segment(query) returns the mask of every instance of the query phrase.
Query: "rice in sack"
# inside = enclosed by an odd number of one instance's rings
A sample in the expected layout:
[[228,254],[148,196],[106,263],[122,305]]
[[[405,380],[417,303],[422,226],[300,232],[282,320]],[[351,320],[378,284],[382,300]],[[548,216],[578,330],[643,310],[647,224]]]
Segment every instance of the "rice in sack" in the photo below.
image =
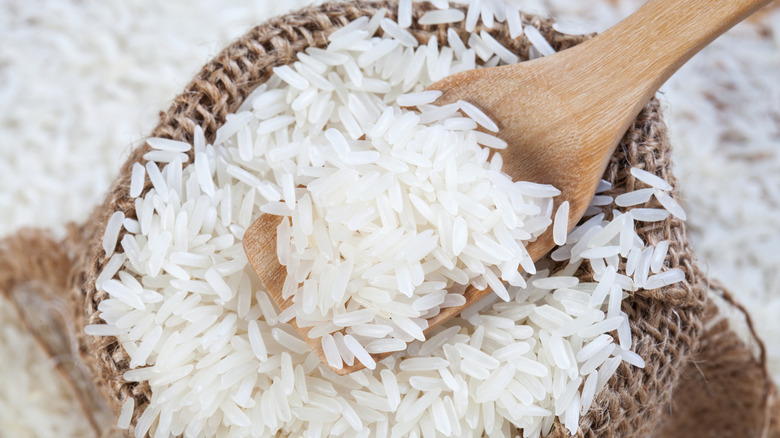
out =
[[[73,285],[85,288],[87,306],[77,325],[91,335],[82,337],[86,359],[120,416],[120,426],[134,428],[136,433],[208,435],[231,429],[247,436],[267,433],[358,434],[364,431],[455,435],[506,435],[519,426],[525,435],[565,434],[565,428],[588,435],[622,436],[651,430],[667,402],[700,328],[703,294],[679,218],[671,193],[673,179],[669,172],[669,146],[655,101],[648,105],[623,141],[610,164],[592,212],[548,261],[541,262],[528,288],[510,284],[507,302],[486,300],[423,343],[412,343],[407,351],[375,365],[376,369],[341,378],[328,372],[284,320],[292,316],[278,314],[251,274],[239,246],[241,231],[268,201],[281,203],[290,186],[272,179],[286,167],[266,161],[251,169],[252,156],[257,150],[287,156],[301,153],[257,143],[273,139],[277,147],[292,139],[280,130],[296,120],[275,118],[265,137],[251,133],[274,116],[253,122],[241,109],[263,112],[280,103],[304,108],[318,101],[305,92],[318,76],[305,76],[326,63],[306,48],[327,46],[327,35],[346,25],[367,33],[363,38],[342,39],[345,45],[384,44],[369,39],[374,30],[397,41],[395,49],[431,52],[441,64],[420,66],[428,77],[450,58],[451,66],[489,65],[550,50],[537,40],[536,29],[553,50],[562,50],[585,39],[554,33],[550,22],[523,14],[491,29],[484,22],[477,24],[474,11],[439,11],[423,16],[428,7],[415,4],[411,21],[393,5],[352,3],[329,5],[284,17],[254,29],[208,64],[167,113],[147,144],[133,152],[110,196],[81,234],[92,244],[82,250]],[[274,101],[268,94],[283,85],[301,89],[294,99]],[[358,350],[342,339],[336,346],[343,361]],[[618,231],[601,235],[599,249],[586,246],[602,229]],[[269,80],[274,68],[297,60],[306,67],[283,67]],[[350,135],[348,113],[335,121]],[[420,25],[462,17],[466,21],[443,25]],[[376,71],[379,78],[364,84],[380,87],[384,71]],[[501,170],[497,158],[483,165]],[[339,66],[348,79],[354,67]],[[262,180],[247,169],[268,174]],[[358,342],[366,332],[348,335]],[[450,51],[437,47],[446,40]]]

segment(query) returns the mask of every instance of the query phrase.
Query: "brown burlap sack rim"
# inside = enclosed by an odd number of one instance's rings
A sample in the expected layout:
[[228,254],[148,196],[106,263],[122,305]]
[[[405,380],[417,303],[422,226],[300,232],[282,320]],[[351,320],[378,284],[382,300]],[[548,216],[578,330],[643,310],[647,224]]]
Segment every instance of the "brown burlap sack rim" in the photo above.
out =
[[[682,268],[688,281],[651,291],[639,291],[624,302],[623,309],[630,317],[635,351],[647,362],[646,368],[640,369],[622,364],[607,386],[597,397],[591,410],[581,417],[579,436],[641,436],[653,428],[664,406],[668,404],[674,387],[700,333],[705,291],[681,222],[672,217],[661,223],[644,226],[637,231],[650,245],[666,239],[671,241],[666,265]],[[324,4],[274,19],[255,28],[226,48],[204,67],[164,114],[151,136],[192,142],[195,126],[202,126],[208,141],[212,141],[218,128],[252,90],[270,76],[272,67],[293,62],[297,53],[310,46],[325,47],[328,34],[356,18],[372,15],[384,7],[389,17],[394,18],[397,5],[390,3],[349,2]],[[74,267],[65,286],[72,291],[74,322],[80,355],[92,372],[95,382],[116,413],[128,397],[136,398],[133,425],[151,397],[148,384],[123,381],[123,373],[129,369],[129,357],[114,337],[90,337],[83,334],[84,325],[100,323],[97,306],[107,295],[95,289],[95,280],[108,260],[102,248],[101,239],[108,218],[114,211],[123,211],[126,217],[135,217],[134,201],[129,195],[131,168],[134,162],[144,163],[143,155],[150,150],[147,144],[133,151],[123,166],[103,205],[96,208],[89,222],[72,230],[66,245],[68,262]],[[659,176],[674,185],[675,180],[671,172],[670,146],[657,101],[653,99],[641,113],[622,141],[603,176],[615,186],[609,194],[614,195],[634,189],[637,182],[628,171],[631,166],[642,168]],[[538,28],[556,50],[562,50],[584,41],[589,37],[563,35],[553,29],[551,20],[524,14],[521,20]],[[426,42],[432,34],[440,41],[446,41],[447,26],[421,26],[416,20],[433,6],[426,4],[414,4],[414,23],[409,30],[419,41]],[[505,26],[485,30],[523,59],[528,59],[530,45],[525,37],[511,39]],[[551,436],[564,436],[569,434],[557,423]],[[466,33],[463,24],[452,27],[462,36]],[[578,274],[584,279],[591,277],[592,273],[582,269]]]

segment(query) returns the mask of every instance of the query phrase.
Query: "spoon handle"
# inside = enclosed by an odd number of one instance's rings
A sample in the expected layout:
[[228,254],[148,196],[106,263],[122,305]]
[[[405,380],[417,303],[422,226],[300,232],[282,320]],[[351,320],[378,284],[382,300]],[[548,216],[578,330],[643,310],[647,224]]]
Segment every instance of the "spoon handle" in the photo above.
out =
[[626,123],[630,123],[645,104],[667,79],[695,54],[719,36],[772,0],[650,0],[633,14],[595,38],[570,50],[591,55],[584,63],[582,57],[577,57],[579,64],[576,69],[586,78],[589,72],[599,72],[590,78],[580,82],[584,96],[598,93],[603,103],[609,106],[608,111],[613,112],[619,108],[627,115]]

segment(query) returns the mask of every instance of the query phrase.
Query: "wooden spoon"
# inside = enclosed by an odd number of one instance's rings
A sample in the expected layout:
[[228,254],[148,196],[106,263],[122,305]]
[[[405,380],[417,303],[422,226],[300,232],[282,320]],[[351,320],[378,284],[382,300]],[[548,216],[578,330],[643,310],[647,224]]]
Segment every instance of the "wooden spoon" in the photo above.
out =
[[[555,198],[555,210],[562,201],[569,201],[569,230],[577,224],[590,202],[600,179],[619,141],[645,105],[665,81],[692,56],[716,38],[772,0],[652,0],[614,27],[582,44],[547,57],[512,65],[467,71],[450,76],[428,87],[444,92],[436,104],[446,104],[462,99],[479,107],[499,125],[499,136],[510,145],[502,153],[505,172],[516,181],[521,180],[554,185],[562,194]],[[262,215],[244,234],[244,247],[250,261],[273,298],[283,310],[292,304],[292,300],[283,300],[281,292],[287,270],[279,264],[276,254],[276,229],[281,220],[280,216]],[[428,320],[428,332],[492,291],[470,287],[465,291],[466,305],[442,309],[438,315]],[[554,247],[551,227],[541,236],[526,246],[533,260],[538,260]],[[319,339],[309,339],[307,327],[298,331],[327,365]],[[357,360],[354,366],[333,370],[341,375],[363,368]],[[386,355],[372,355],[377,362]]]

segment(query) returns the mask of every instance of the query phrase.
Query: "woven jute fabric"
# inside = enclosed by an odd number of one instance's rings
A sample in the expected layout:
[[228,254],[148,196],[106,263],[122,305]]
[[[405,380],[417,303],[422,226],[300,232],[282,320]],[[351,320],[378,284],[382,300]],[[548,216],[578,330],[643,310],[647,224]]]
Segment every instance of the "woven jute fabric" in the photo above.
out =
[[766,352],[763,343],[757,335],[750,317],[742,306],[737,303],[732,295],[717,283],[712,283],[705,314],[704,331],[696,343],[692,360],[686,365],[679,383],[674,389],[672,403],[664,410],[663,417],[651,436],[659,438],[681,438],[691,436],[692,431],[700,438],[775,438],[779,436],[777,390],[767,369]]
[[[702,332],[706,298],[706,287],[687,242],[684,225],[675,218],[643,227],[637,231],[651,245],[667,239],[671,242],[666,264],[682,268],[687,281],[652,291],[639,291],[623,302],[623,309],[630,317],[635,351],[647,362],[644,370],[623,364],[596,399],[590,411],[582,416],[577,436],[598,437],[650,436],[667,410],[679,381],[690,360]],[[359,17],[372,15],[383,7],[393,19],[397,4],[351,2],[322,5],[277,18],[257,27],[226,48],[204,67],[164,114],[150,136],[192,142],[195,126],[202,126],[208,141],[212,140],[228,114],[235,111],[250,92],[269,77],[273,67],[293,62],[297,53],[310,46],[324,47],[331,32]],[[104,203],[96,208],[87,224],[71,228],[68,238],[58,244],[62,253],[57,262],[67,265],[60,275],[43,276],[68,297],[73,331],[80,356],[91,372],[94,382],[115,413],[128,398],[135,398],[133,425],[151,398],[149,385],[125,381],[122,376],[129,368],[129,357],[114,337],[89,337],[83,334],[84,325],[101,323],[97,308],[107,295],[95,289],[95,280],[108,261],[101,244],[103,231],[110,214],[120,210],[129,218],[135,218],[134,200],[129,195],[131,168],[134,162],[145,162],[143,155],[150,150],[144,145],[134,150],[123,166]],[[631,166],[642,168],[659,176],[674,185],[676,181],[671,172],[670,145],[658,102],[654,99],[642,111],[617,148],[603,177],[614,185],[608,194],[615,195],[640,187],[629,171]],[[567,36],[554,31],[551,20],[524,14],[523,21],[537,27],[556,50],[563,50],[586,40],[588,36]],[[414,7],[415,24],[409,29],[420,42],[427,42],[432,35],[445,42],[447,26],[420,26],[415,22],[431,5],[417,3]],[[525,60],[529,58],[530,45],[524,37],[511,39],[507,28],[499,26],[486,31]],[[14,288],[19,279],[40,275],[14,263],[16,271],[0,279],[0,287]],[[551,437],[569,436],[560,424],[555,424]],[[592,278],[592,272],[582,268],[578,274],[584,281]],[[452,27],[462,36],[468,34],[462,24]],[[32,259],[30,263],[44,266],[49,262]]]

